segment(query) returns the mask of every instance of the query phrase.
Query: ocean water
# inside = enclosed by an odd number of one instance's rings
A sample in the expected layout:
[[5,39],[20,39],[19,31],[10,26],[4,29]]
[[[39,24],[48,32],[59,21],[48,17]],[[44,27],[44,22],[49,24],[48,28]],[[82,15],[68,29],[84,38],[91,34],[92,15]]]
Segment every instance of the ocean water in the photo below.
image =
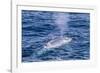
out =
[[[22,10],[22,62],[34,62],[51,61],[60,61],[77,60],[89,60],[90,58],[90,15],[89,13],[73,12],[64,12],[46,11],[42,11],[26,10]],[[65,38],[67,37],[67,41]],[[68,40],[69,38],[70,40],[69,42]],[[64,44],[64,40],[66,40],[65,42]]]

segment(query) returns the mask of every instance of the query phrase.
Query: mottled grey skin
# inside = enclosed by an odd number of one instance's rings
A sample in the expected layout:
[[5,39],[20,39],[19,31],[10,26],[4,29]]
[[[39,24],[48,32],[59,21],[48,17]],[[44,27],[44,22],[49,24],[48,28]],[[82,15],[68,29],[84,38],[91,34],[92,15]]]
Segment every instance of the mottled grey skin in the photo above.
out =
[[56,38],[48,42],[44,47],[45,48],[56,48],[68,43],[73,39],[66,37],[59,37],[57,38]]

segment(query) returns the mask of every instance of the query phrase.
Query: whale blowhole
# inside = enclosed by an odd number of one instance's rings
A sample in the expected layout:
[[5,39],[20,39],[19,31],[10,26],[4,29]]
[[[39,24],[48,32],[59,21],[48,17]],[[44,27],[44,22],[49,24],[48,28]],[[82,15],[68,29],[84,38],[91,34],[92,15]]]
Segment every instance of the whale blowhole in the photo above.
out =
[[51,40],[44,45],[44,48],[57,48],[63,45],[67,44],[72,41],[72,38],[66,37],[58,37],[60,38],[56,38]]
[[[51,40],[44,45],[44,48],[57,48],[65,44],[69,44],[67,43],[71,42],[72,38],[65,36],[64,35],[65,33],[68,29],[69,15],[70,14],[66,14],[63,12],[61,13],[57,13],[53,15],[54,20],[55,18],[54,22],[58,29],[59,29],[60,33],[59,34],[61,35],[55,38],[53,37],[55,36],[50,37],[53,38],[55,39],[53,39]],[[53,25],[53,24],[52,23],[52,25]]]

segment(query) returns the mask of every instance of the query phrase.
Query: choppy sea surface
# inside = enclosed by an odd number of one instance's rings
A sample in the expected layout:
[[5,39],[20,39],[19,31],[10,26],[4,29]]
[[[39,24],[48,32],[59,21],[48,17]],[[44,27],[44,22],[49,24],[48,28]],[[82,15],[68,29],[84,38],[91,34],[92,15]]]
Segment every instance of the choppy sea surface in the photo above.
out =
[[[42,11],[26,10],[22,10],[22,29],[22,62],[37,62],[48,61],[52,61],[75,60],[89,60],[90,58],[90,15],[89,13],[73,12],[64,12],[46,11]],[[70,41],[66,43],[62,43],[65,39],[62,38],[67,37],[68,39],[72,39]],[[52,41],[52,43],[49,42]]]

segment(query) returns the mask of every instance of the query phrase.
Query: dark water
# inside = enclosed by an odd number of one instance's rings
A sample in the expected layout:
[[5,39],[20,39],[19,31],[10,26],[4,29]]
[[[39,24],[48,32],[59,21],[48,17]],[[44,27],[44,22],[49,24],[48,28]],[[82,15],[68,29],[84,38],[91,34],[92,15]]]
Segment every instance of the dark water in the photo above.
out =
[[[67,60],[88,60],[90,57],[90,14],[88,13],[82,13],[62,12],[42,11],[26,10],[22,10],[22,62],[33,62],[50,61],[58,61]],[[65,44],[58,47],[52,48],[44,48],[44,44],[45,45],[50,41],[53,39],[55,40],[58,36],[59,37],[61,36],[65,36],[72,39],[70,42]]]

